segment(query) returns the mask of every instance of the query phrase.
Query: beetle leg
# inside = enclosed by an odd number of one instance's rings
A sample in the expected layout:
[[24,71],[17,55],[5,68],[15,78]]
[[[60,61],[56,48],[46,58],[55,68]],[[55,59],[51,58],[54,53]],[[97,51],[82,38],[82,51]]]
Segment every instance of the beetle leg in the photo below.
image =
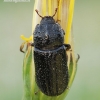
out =
[[26,42],[25,42],[21,44],[20,49],[21,52],[25,53],[25,51],[23,51],[24,46]]
[[[21,44],[20,49],[21,52],[25,53],[24,49],[23,51],[24,45],[27,43],[25,42]],[[34,43],[29,43],[26,45],[30,46],[34,46]]]
[[34,43],[31,43],[31,46],[34,46]]
[[35,93],[36,96],[40,91],[39,88]]
[[60,22],[62,21],[58,19],[57,18],[56,23]]
[[70,89],[68,85],[67,89],[69,90]]
[[80,58],[80,55],[78,53],[77,55],[76,64]]
[[64,45],[66,48],[66,50],[68,50],[72,47],[71,46],[70,44],[64,44]]

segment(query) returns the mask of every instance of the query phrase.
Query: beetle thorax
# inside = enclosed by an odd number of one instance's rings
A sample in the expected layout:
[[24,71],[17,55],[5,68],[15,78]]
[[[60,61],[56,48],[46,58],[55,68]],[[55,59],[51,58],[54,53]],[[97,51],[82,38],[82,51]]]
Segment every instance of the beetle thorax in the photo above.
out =
[[64,32],[60,25],[57,23],[55,23],[55,20],[51,17],[43,17],[45,18],[41,20],[41,23],[36,26],[34,34],[34,44],[36,48],[43,50],[52,50],[57,48],[63,45],[64,39]]

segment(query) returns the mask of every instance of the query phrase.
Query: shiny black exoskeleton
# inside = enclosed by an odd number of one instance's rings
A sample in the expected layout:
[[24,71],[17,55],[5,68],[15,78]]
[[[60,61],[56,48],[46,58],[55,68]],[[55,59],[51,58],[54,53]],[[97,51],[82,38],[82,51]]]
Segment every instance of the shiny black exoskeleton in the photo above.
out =
[[35,76],[37,85],[41,91],[45,94],[49,96],[57,96],[63,93],[68,86],[69,77],[67,63],[68,58],[66,53],[66,49],[70,49],[70,45],[68,44],[64,44],[64,31],[58,23],[57,24],[53,18],[53,17],[55,14],[52,16],[47,16],[43,17],[39,15],[42,19],[40,23],[40,24],[37,25],[34,32],[34,43],[31,45],[34,46],[34,53],[35,71]]

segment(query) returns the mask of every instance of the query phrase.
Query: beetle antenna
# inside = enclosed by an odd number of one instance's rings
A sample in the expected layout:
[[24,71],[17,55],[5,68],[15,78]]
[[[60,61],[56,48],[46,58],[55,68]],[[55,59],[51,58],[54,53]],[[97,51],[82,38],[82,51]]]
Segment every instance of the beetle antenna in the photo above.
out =
[[37,9],[35,10],[38,15],[42,18],[44,18],[38,13],[39,11]]
[[52,16],[53,18],[56,14],[58,9],[56,7],[54,15]]

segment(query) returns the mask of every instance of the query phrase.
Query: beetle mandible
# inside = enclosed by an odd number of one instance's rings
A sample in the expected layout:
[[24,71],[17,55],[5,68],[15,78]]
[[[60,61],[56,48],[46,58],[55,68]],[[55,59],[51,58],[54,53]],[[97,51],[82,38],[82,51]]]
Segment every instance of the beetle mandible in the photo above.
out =
[[70,44],[64,44],[64,31],[61,27],[53,18],[55,15],[57,11],[57,7],[53,16],[47,16],[41,17],[43,16],[39,15],[38,10],[36,10],[37,14],[42,18],[39,25],[38,23],[33,34],[34,36],[33,40],[35,42],[30,45],[34,46],[34,54],[35,72],[35,76],[37,85],[42,92],[46,95],[51,96],[57,96],[63,93],[68,86],[69,79],[68,68],[67,64],[68,58],[66,52],[67,49],[68,51],[71,47]]

